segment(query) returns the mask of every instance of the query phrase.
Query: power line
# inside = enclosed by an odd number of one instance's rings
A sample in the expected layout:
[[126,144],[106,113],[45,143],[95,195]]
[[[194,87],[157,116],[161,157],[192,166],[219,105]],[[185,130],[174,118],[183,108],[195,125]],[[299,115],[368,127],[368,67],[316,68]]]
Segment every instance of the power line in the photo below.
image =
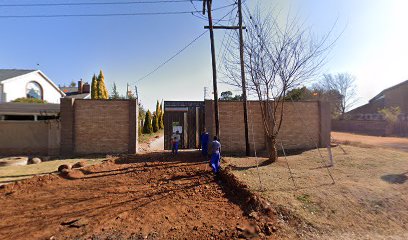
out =
[[176,57],[189,47],[195,42],[198,40],[208,32],[208,30],[207,30],[203,32],[195,38],[189,43],[184,47],[181,49],[175,54],[159,65],[154,69],[150,72],[137,80],[136,82],[143,80],[151,75]]
[[[169,58],[160,64],[150,72],[137,80],[134,82],[136,83],[145,79],[157,71],[164,66],[169,62],[175,58],[185,50],[202,37],[210,30],[206,30],[196,37],[184,47],[177,52]],[[218,23],[233,12],[236,8],[235,6],[233,9],[226,14],[219,20],[215,23]],[[234,5],[236,4],[234,2],[234,4],[230,4],[229,6]]]
[[[40,15],[0,15],[0,18],[54,18],[75,17],[104,17],[125,16],[142,16],[163,15],[171,15],[192,14],[197,13],[197,11],[166,11],[168,12],[148,12],[126,13],[112,13],[90,14],[62,14]],[[214,11],[223,9],[231,6],[236,4],[230,4],[228,5],[222,6],[214,9]]]
[[202,1],[200,0],[155,0],[153,1],[133,1],[111,2],[83,2],[71,3],[73,2],[67,3],[69,2],[61,3],[35,3],[13,4],[0,4],[0,7],[36,7],[55,6],[74,6],[95,5],[118,5],[139,4],[150,4],[171,3],[183,3],[196,1],[194,2]]

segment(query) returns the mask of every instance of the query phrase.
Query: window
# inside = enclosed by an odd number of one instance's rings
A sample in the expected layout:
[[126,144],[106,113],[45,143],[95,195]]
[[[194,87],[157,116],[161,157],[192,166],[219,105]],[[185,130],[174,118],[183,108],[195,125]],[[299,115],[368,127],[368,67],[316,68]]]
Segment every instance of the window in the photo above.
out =
[[36,82],[32,81],[28,83],[26,87],[26,97],[28,98],[43,99],[43,94],[42,87]]

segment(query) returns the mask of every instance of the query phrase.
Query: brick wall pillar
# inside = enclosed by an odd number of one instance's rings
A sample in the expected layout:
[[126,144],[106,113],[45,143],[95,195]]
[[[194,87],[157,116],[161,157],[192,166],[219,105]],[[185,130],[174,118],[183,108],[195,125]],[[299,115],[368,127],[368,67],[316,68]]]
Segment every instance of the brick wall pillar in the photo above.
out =
[[330,144],[331,124],[331,119],[330,104],[327,102],[323,101],[319,101],[318,103],[320,116],[320,146],[318,147],[326,147]]
[[129,100],[129,134],[128,149],[128,153],[131,154],[137,154],[138,144],[138,104],[137,100]]
[[60,140],[61,145],[60,146],[60,155],[70,155],[74,154],[75,133],[74,129],[75,119],[75,110],[74,105],[75,99],[71,98],[61,98],[60,105],[60,117],[61,121]]

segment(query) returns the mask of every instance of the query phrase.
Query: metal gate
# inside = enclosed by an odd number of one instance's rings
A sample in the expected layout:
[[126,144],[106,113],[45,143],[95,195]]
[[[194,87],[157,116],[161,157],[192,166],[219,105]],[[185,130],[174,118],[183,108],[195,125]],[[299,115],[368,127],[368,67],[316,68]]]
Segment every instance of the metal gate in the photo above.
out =
[[177,130],[181,131],[181,138],[180,149],[195,149],[199,148],[200,144],[200,135],[203,130],[204,126],[205,113],[204,108],[204,101],[164,101],[164,147],[167,151],[171,149],[171,135]]

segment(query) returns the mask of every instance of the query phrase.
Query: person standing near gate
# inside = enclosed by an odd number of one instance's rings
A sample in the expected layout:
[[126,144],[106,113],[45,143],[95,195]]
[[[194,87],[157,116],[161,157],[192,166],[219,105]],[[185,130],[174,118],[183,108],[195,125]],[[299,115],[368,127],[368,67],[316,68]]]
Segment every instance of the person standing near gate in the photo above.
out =
[[209,136],[208,131],[207,133],[206,128],[204,128],[202,133],[200,137],[201,143],[202,155],[204,156],[208,156],[208,150]]
[[214,173],[214,174],[218,175],[219,170],[220,168],[220,162],[221,154],[220,156],[221,145],[219,141],[218,140],[217,136],[214,136],[214,139],[212,143],[212,154],[210,162],[210,164]]
[[172,154],[175,155],[177,155],[179,146],[180,138],[181,138],[180,135],[179,131],[176,131],[176,133],[173,133],[171,137],[172,150]]

